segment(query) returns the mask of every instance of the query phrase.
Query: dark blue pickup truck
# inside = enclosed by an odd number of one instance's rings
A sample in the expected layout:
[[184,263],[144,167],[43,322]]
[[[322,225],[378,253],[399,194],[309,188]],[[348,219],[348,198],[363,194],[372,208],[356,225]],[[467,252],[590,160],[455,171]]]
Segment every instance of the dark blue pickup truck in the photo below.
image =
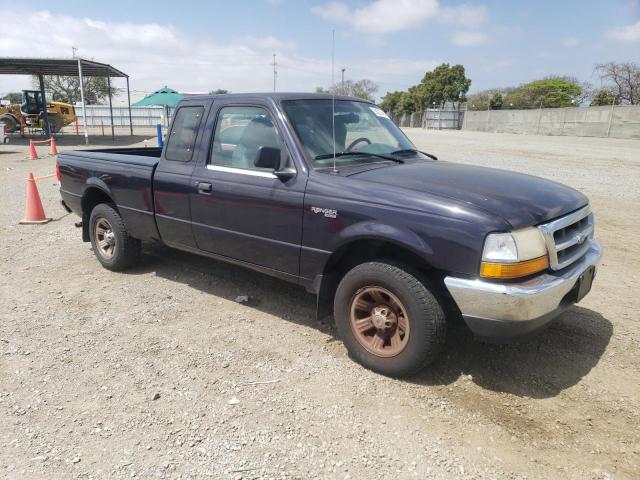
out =
[[445,341],[448,311],[461,316],[477,337],[502,341],[533,333],[589,292],[602,249],[594,237],[594,218],[587,197],[569,187],[535,177],[505,171],[438,161],[434,156],[420,152],[377,106],[356,98],[316,94],[273,93],[191,97],[179,103],[164,149],[134,148],[63,152],[57,159],[63,205],[82,217],[83,241],[91,241],[97,259],[109,270],[122,270],[137,263],[142,241],[160,242],[168,246],[241,265],[299,284],[317,296],[319,316],[333,311],[336,326],[351,356],[366,367],[396,377],[416,372],[435,358]]

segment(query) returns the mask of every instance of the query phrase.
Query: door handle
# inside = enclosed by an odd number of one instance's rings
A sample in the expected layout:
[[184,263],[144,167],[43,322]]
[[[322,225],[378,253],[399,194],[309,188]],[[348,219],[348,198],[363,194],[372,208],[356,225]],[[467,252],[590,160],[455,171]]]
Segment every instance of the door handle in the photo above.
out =
[[205,194],[211,194],[212,192],[212,184],[207,182],[199,182],[197,183],[198,193]]

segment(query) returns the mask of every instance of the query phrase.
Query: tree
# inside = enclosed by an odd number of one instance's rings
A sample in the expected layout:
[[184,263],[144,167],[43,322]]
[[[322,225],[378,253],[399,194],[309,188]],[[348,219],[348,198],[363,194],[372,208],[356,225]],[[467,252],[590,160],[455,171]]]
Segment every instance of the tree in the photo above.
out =
[[[53,75],[49,76],[44,76],[44,82],[45,90],[49,99],[73,104],[81,101],[79,77],[73,76],[64,76]],[[102,103],[108,98],[109,94],[108,82],[106,77],[83,77],[84,83],[84,97],[86,104],[98,104]],[[39,82],[37,77],[33,77],[33,84],[35,88],[39,89]],[[111,90],[111,95],[116,95],[116,90],[112,85]]]
[[581,89],[581,93],[574,98],[574,106],[589,105],[592,99],[596,92],[592,84],[586,81],[580,81],[572,77],[563,77],[575,83],[580,85]]
[[490,110],[491,109],[497,110],[502,108],[503,104],[503,97],[501,93],[502,92],[497,91],[495,92],[494,92],[489,101]]
[[407,114],[423,111],[427,108],[435,106],[443,107],[448,101],[458,105],[466,100],[466,96],[472,81],[465,76],[465,70],[463,65],[451,65],[443,63],[431,71],[426,72],[421,82],[402,92],[389,92],[383,97],[381,105],[384,110],[395,115]]
[[582,87],[575,81],[562,77],[551,77],[532,82],[522,85],[506,95],[503,103],[519,109],[564,107],[568,107],[579,104],[582,92]]
[[471,84],[471,80],[466,77],[464,66],[459,64],[451,66],[449,64],[443,63],[431,71],[427,71],[418,87],[418,102],[421,110],[426,107],[435,105],[442,107],[447,102],[451,102],[458,105],[466,100],[466,96]]
[[372,81],[367,79],[363,79],[355,82],[351,80],[348,80],[344,82],[338,82],[326,89],[322,87],[316,87],[316,93],[332,93],[338,95],[346,95],[361,98],[370,101],[374,101],[374,97],[379,89],[378,85]]
[[601,79],[609,83],[608,87],[612,92],[620,101],[620,103],[634,105],[640,104],[640,67],[636,64],[632,62],[618,63],[610,62],[596,65],[594,71],[598,73]]
[[225,89],[214,89],[216,90],[212,90],[208,93],[211,95],[217,95],[226,94],[230,93],[230,91]]
[[501,109],[504,105],[504,97],[502,92],[498,90],[493,91],[489,90],[478,92],[471,95],[467,98],[467,110],[474,110]]
[[478,92],[469,96],[467,100],[467,110],[486,110],[489,108],[490,98],[490,91],[481,91],[483,92]]
[[12,104],[20,104],[22,101],[22,93],[20,92],[10,92],[8,93],[2,97],[2,100],[6,100],[10,102]]
[[591,101],[590,106],[603,106],[615,104],[620,104],[620,99],[613,93],[609,90],[604,88],[598,90],[593,96]]
[[407,91],[402,93],[399,101],[398,108],[398,114],[410,114],[416,112],[418,109],[416,94],[415,90],[418,88],[414,86]]
[[362,79],[355,82],[351,85],[351,90],[350,95],[356,97],[371,101],[374,101],[374,95],[378,92],[379,88],[377,84],[370,80],[366,79]]
[[383,96],[379,106],[386,112],[392,115],[397,115],[400,113],[398,111],[400,104],[401,99],[404,92],[398,91],[393,92],[389,92]]

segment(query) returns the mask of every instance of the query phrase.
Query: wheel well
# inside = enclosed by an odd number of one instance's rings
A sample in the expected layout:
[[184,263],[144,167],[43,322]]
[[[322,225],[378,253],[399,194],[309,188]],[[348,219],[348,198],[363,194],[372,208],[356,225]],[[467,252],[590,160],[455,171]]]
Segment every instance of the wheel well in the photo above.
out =
[[439,291],[444,287],[443,280],[444,276],[443,272],[433,268],[420,256],[406,247],[387,241],[381,240],[366,239],[355,241],[341,247],[333,253],[327,262],[323,272],[322,283],[319,288],[317,314],[318,318],[323,318],[331,312],[334,294],[340,279],[351,269],[357,265],[370,261],[379,260],[385,260],[408,267],[415,273],[420,275],[424,278]]
[[425,272],[431,269],[431,266],[421,257],[407,248],[388,241],[378,240],[357,240],[341,247],[331,255],[325,266],[324,273],[325,275],[337,272],[342,275],[355,266],[368,261],[384,259],[413,266],[414,269],[420,270]]
[[93,187],[86,190],[81,201],[83,226],[82,237],[83,241],[87,242],[90,241],[89,230],[89,220],[92,210],[99,204],[105,203],[113,206],[117,210],[113,201],[109,195],[99,188]]

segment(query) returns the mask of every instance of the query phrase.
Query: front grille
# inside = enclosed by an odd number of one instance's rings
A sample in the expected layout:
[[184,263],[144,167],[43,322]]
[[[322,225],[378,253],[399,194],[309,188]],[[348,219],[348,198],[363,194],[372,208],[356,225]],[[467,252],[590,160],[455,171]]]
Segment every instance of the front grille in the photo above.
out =
[[590,242],[593,238],[594,232],[594,217],[589,205],[579,210],[570,214],[538,227],[541,231],[545,239],[549,255],[550,267],[554,270],[560,270],[570,265],[583,256],[589,248]]

